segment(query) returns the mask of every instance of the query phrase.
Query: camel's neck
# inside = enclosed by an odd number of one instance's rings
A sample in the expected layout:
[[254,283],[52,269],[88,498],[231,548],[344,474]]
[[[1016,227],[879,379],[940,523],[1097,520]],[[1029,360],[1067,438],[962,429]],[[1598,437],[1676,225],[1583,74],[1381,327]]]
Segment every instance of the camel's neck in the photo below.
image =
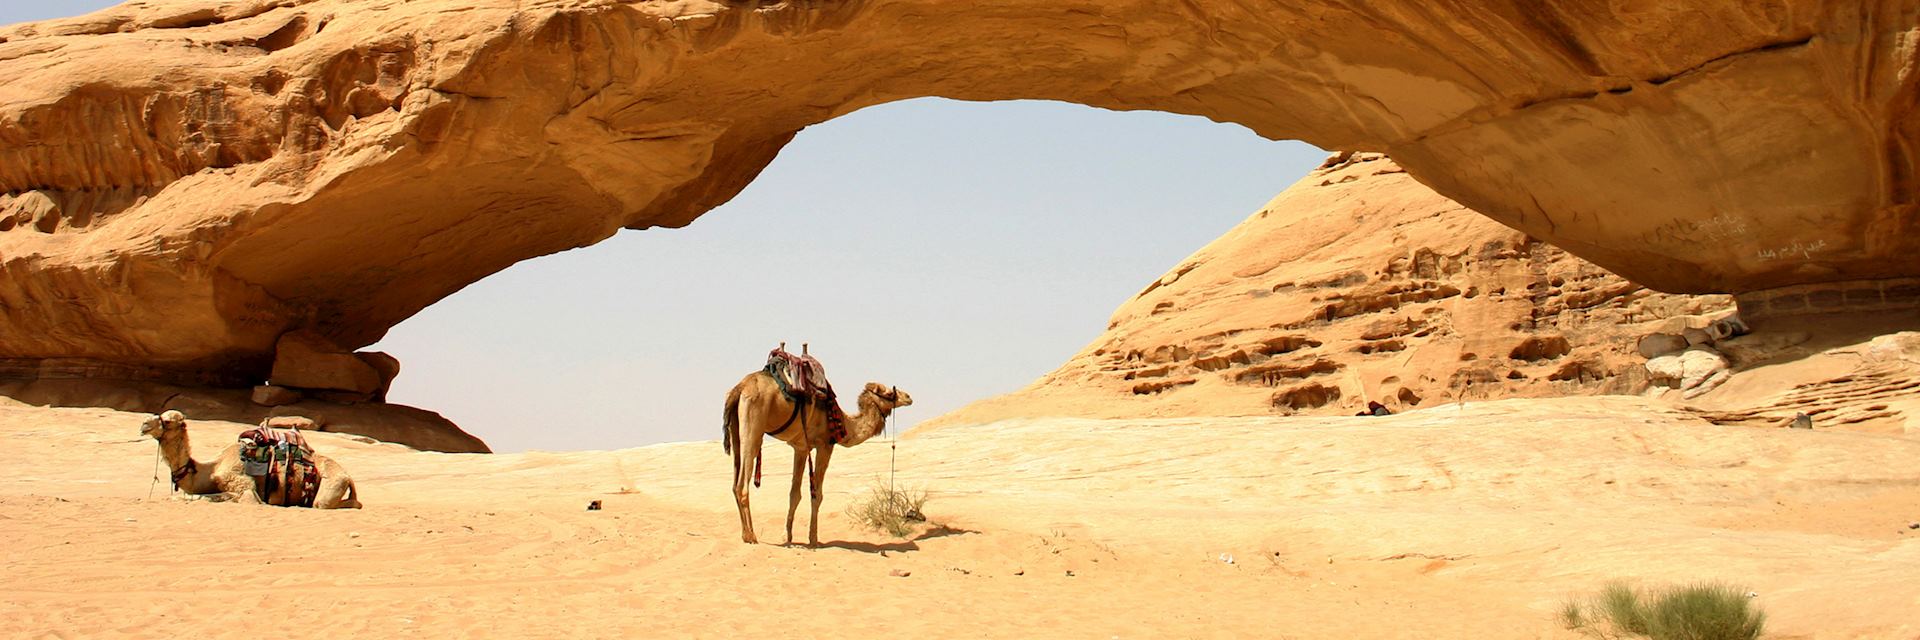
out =
[[174,485],[182,491],[194,494],[207,493],[204,486],[210,471],[192,459],[189,439],[184,428],[165,434],[159,441],[160,451],[168,466],[171,477],[178,478]]
[[847,417],[847,437],[839,443],[845,446],[855,446],[882,432],[886,425],[886,421],[893,408],[886,405],[870,394],[863,393],[858,397],[859,413]]

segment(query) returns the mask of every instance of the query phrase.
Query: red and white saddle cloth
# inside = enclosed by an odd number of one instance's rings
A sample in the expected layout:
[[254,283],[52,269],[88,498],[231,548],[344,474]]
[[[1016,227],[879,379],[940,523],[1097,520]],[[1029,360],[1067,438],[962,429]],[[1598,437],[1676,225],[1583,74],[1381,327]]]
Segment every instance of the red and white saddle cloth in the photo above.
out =
[[312,506],[318,493],[319,473],[313,452],[297,428],[278,428],[265,423],[258,427],[241,433],[237,439],[245,473],[255,479],[256,492],[261,501],[282,506]]

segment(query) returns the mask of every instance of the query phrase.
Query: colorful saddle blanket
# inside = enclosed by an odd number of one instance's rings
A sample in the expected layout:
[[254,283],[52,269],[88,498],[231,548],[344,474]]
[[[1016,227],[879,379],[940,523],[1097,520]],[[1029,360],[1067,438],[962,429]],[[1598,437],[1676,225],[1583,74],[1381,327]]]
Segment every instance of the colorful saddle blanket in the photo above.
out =
[[[794,417],[798,417],[800,407],[810,403],[825,409],[828,415],[828,425],[832,441],[837,442],[845,438],[845,415],[837,403],[837,397],[826,376],[823,365],[816,359],[810,356],[798,356],[777,348],[770,351],[764,371],[777,382],[781,390],[796,407],[794,416],[788,419],[787,424],[791,424]],[[786,424],[772,434],[785,430]]]
[[824,371],[824,367],[818,360],[810,356],[797,356],[780,349],[773,349],[769,353],[765,371],[778,382],[783,392],[791,398],[798,397],[817,399],[834,397],[834,393]]
[[263,425],[241,433],[238,439],[245,474],[254,477],[256,490],[262,502],[284,506],[312,506],[319,489],[319,474],[312,450],[298,430],[277,428]]

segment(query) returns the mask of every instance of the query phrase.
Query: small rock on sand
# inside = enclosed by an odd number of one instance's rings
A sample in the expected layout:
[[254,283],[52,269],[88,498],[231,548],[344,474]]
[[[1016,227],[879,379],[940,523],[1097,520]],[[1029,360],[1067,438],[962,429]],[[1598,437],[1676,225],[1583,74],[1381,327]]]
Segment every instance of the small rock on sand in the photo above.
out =
[[908,577],[912,574],[910,571],[901,569],[894,569],[890,571],[889,575],[893,577]]

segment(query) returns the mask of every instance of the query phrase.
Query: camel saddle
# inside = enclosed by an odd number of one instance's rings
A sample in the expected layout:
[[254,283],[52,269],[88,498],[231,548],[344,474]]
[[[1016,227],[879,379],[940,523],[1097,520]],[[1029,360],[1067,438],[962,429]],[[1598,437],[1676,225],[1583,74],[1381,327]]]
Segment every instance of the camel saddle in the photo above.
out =
[[769,352],[764,372],[775,380],[782,392],[795,407],[794,412],[780,428],[767,433],[772,436],[781,433],[798,418],[804,405],[812,404],[825,409],[828,415],[828,425],[833,443],[845,439],[845,415],[838,405],[835,392],[827,378],[822,364],[810,355],[796,355],[777,348]]
[[782,392],[792,399],[800,398],[815,400],[834,397],[834,393],[824,371],[823,365],[810,355],[798,356],[780,349],[774,349],[769,352],[765,371],[778,382]]
[[244,472],[254,480],[256,493],[262,502],[284,506],[312,506],[318,493],[319,473],[312,450],[293,422],[274,418],[240,434],[238,440]]

